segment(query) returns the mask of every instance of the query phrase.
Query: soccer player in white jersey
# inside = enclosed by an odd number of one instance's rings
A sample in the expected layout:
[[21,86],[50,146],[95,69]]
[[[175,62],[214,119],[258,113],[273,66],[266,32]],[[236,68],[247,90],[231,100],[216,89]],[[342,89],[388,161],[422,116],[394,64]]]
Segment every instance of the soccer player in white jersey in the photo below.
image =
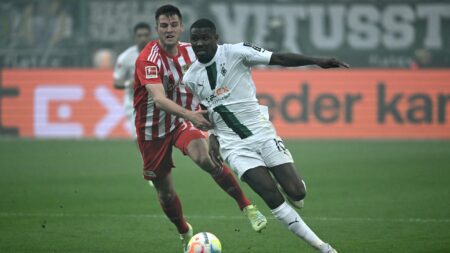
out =
[[[220,142],[220,153],[241,179],[245,182],[262,198],[272,211],[273,215],[284,224],[294,233],[320,252],[332,253],[337,252],[329,244],[322,241],[305,223],[297,212],[287,203],[277,187],[277,183],[293,203],[300,204],[306,193],[305,186],[295,167],[290,153],[276,133],[274,127],[261,110],[257,100],[255,87],[251,75],[251,67],[259,64],[289,66],[299,66],[315,64],[323,68],[348,67],[347,64],[333,58],[314,58],[292,53],[273,53],[251,44],[247,43],[217,45],[218,37],[214,23],[207,19],[201,19],[192,24],[190,31],[190,40],[198,61],[194,62],[184,76],[183,82],[208,110],[209,118],[214,126],[215,138],[210,136],[211,144]],[[212,156],[217,158],[219,154],[212,149]]]
[[222,163],[214,163],[208,153],[208,146],[205,134],[197,128],[209,129],[211,125],[204,117],[205,112],[197,111],[198,102],[188,90],[180,83],[184,73],[192,62],[196,60],[195,55],[189,43],[182,43],[178,41],[183,30],[182,17],[179,9],[171,5],[164,5],[157,9],[155,14],[156,28],[159,39],[150,42],[140,53],[136,62],[134,92],[134,105],[136,113],[135,123],[137,134],[137,140],[143,161],[143,174],[145,179],[152,181],[157,192],[162,209],[178,230],[184,247],[193,235],[192,226],[186,222],[182,212],[182,207],[174,186],[171,174],[171,170],[174,166],[172,159],[172,150],[174,146],[190,157],[197,165],[210,174],[217,184],[230,196],[235,199],[239,207],[248,217],[254,230],[259,231],[266,226],[267,220],[247,198],[244,194],[230,169]]
[[134,120],[133,95],[134,91],[133,88],[134,82],[135,62],[140,52],[151,39],[151,29],[149,24],[141,22],[135,25],[133,30],[134,34],[135,45],[129,47],[118,56],[113,73],[114,83],[114,88],[124,90],[124,96],[123,101],[125,114],[128,120],[127,126],[130,134],[135,138],[136,136],[136,132],[134,126]]

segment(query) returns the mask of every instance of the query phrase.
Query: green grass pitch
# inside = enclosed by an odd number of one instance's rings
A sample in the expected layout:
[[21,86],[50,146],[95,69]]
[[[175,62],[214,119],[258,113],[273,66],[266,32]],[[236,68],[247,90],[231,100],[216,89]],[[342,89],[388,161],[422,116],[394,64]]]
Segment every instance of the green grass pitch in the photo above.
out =
[[[102,141],[24,140],[2,139],[0,145],[0,252],[63,253],[131,252],[136,253],[173,253],[182,252],[176,230],[162,212],[154,192],[141,177],[141,163],[136,146],[128,140]],[[286,142],[308,187],[308,194],[301,214],[305,221],[326,241],[332,243],[339,252],[388,253],[450,252],[450,142],[438,141],[345,141],[305,140]],[[315,252],[273,218],[261,199],[244,184],[243,189],[269,219],[268,228],[261,234],[253,232],[246,218],[241,214],[233,200],[220,190],[208,176],[177,151],[174,156],[177,167],[174,171],[174,176],[185,214],[196,231],[208,231],[217,235],[223,244],[223,253]]]

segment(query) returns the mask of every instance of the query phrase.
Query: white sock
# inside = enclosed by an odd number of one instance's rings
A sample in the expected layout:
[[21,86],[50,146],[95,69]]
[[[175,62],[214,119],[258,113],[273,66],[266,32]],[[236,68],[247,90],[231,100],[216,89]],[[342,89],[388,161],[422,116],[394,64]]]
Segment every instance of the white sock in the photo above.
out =
[[308,226],[302,219],[298,213],[290,206],[285,202],[278,207],[272,210],[271,211],[274,216],[284,224],[288,227],[288,229],[301,238],[314,248],[319,249],[324,243]]

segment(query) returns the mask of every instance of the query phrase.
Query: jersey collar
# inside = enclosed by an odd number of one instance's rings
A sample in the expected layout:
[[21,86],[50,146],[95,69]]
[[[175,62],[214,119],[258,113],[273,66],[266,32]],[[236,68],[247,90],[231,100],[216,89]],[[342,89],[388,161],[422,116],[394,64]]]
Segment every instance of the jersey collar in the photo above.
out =
[[158,46],[160,49],[160,53],[164,56],[168,58],[172,58],[173,59],[179,57],[181,54],[180,49],[180,45],[181,45],[179,41],[177,44],[177,55],[173,56],[168,54],[160,44],[158,39],[157,41]]

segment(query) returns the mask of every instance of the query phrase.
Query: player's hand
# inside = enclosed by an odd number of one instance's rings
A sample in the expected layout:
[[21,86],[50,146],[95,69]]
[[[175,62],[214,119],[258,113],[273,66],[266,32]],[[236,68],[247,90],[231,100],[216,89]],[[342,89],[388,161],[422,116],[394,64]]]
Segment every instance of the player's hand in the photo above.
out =
[[209,139],[209,154],[214,164],[218,167],[224,166],[223,165],[223,159],[220,153],[220,145],[218,141],[216,136],[214,134],[210,134]]
[[197,128],[203,131],[206,131],[213,128],[213,125],[206,119],[204,115],[208,113],[207,111],[203,110],[198,110],[200,111],[196,111],[190,112],[188,120],[192,122],[196,128]]
[[324,69],[331,68],[337,68],[341,67],[348,68],[350,67],[350,65],[346,63],[335,58],[323,58],[317,60],[316,65],[320,66],[322,68],[326,68]]

